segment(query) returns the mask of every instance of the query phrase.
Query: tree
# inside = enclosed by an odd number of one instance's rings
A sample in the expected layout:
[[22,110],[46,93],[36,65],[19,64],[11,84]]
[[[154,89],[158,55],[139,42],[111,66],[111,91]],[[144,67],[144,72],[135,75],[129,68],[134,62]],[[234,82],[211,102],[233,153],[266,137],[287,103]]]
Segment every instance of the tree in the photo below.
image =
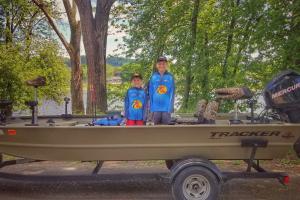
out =
[[[58,53],[58,46],[50,42],[44,42],[45,45],[32,45],[32,52],[29,56],[25,50],[19,45],[0,45],[0,99],[13,100],[14,110],[26,108],[24,102],[27,100],[32,100],[34,97],[33,88],[25,85],[25,81],[34,78],[39,75],[40,76],[46,76],[46,86],[39,88],[39,99],[50,99],[58,102],[62,101],[62,96],[66,94],[68,83],[66,77],[69,78],[69,73],[64,63],[62,58]],[[30,60],[27,60],[28,56]]]
[[96,106],[98,111],[103,112],[107,111],[107,102],[106,79],[106,50],[108,30],[108,24],[110,12],[112,6],[115,0],[98,0],[96,4],[96,9],[95,16],[93,16],[93,9],[90,0],[75,0],[79,11],[82,30],[83,40],[84,45],[87,58],[88,72],[88,86],[87,109],[87,113],[93,113],[93,104]]
[[[201,98],[209,99],[213,98],[213,89],[220,87],[247,86],[256,91],[262,90],[271,77],[280,71],[288,68],[299,69],[300,46],[299,39],[299,1],[295,0],[288,1],[272,0],[251,0],[247,1],[233,0],[222,1],[214,0],[199,1],[199,10],[195,5],[196,1],[184,0],[165,0],[161,1],[132,0],[120,10],[127,18],[128,24],[122,27],[127,31],[129,36],[125,39],[128,55],[133,56],[137,59],[146,72],[152,69],[152,63],[157,54],[166,54],[173,62],[171,69],[176,79],[177,86],[176,90],[177,96],[181,103],[183,111],[193,110],[197,101]],[[221,111],[227,111],[232,109],[232,104],[222,104]],[[197,15],[197,23],[193,24],[191,19],[195,20]]]
[[232,48],[233,47],[234,31],[236,24],[237,18],[236,14],[238,7],[240,3],[240,0],[236,0],[236,4],[233,0],[231,0],[231,5],[232,11],[229,29],[228,32],[227,40],[226,45],[226,54],[225,52],[224,60],[222,66],[222,74],[224,79],[228,78],[227,77],[227,73],[228,59],[231,54]]
[[47,3],[42,0],[32,0],[37,7],[43,12],[47,19],[50,25],[53,29],[57,35],[64,46],[68,53],[70,58],[71,74],[71,82],[70,89],[71,87],[72,107],[72,112],[76,114],[80,114],[84,113],[83,94],[83,82],[82,84],[83,72],[81,67],[80,58],[80,52],[81,30],[80,21],[76,20],[77,7],[74,1],[70,2],[70,0],[63,0],[64,7],[67,14],[71,34],[70,38],[70,42],[68,42],[60,31],[59,31],[57,26],[54,21],[53,17],[51,17],[51,12]]
[[39,99],[52,99],[57,102],[62,102],[62,96],[66,94],[69,74],[68,70],[64,64],[57,45],[51,36],[50,28],[47,23],[43,13],[37,7],[27,0],[14,0],[8,1],[0,0],[1,41],[0,46],[0,99],[5,99],[12,100],[14,110],[26,108],[24,102],[33,99],[33,88],[26,86],[25,81],[34,78],[39,75],[47,77],[47,86],[39,88]]
[[0,8],[1,12],[0,17],[0,21],[1,25],[0,30],[0,34],[4,43],[7,44],[14,42],[23,42],[26,46],[27,50],[30,49],[31,42],[32,37],[36,37],[44,38],[48,37],[47,32],[48,27],[44,25],[44,19],[43,15],[36,7],[32,5],[26,0],[12,0],[10,1],[0,0]]
[[200,0],[194,0],[193,5],[194,3],[194,6],[191,19],[191,35],[189,49],[190,50],[188,58],[186,65],[186,75],[185,86],[185,90],[183,98],[183,108],[187,109],[189,104],[189,99],[191,87],[192,77],[192,67],[195,51],[194,52],[195,48],[197,39],[197,24],[199,12],[200,2]]

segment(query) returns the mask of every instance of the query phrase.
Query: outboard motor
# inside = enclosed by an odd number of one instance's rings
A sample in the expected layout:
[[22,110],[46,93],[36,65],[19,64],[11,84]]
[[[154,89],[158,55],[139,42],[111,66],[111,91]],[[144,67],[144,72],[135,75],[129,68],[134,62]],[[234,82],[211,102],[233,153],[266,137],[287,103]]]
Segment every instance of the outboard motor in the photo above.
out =
[[268,83],[264,91],[264,97],[266,104],[267,108],[275,110],[280,116],[284,120],[291,123],[300,123],[300,74],[292,70],[288,70],[281,73],[275,77],[272,81]]

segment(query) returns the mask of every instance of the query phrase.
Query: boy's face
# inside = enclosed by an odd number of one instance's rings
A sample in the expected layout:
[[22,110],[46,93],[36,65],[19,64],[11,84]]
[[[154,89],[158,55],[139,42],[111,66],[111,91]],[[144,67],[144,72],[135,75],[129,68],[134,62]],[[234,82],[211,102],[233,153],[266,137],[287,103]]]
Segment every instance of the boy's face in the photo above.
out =
[[158,72],[162,73],[166,72],[168,65],[166,61],[159,61],[158,63],[157,61],[156,67],[158,71]]
[[133,86],[136,87],[142,87],[142,79],[141,79],[137,77],[136,77],[131,80],[133,81],[131,81]]

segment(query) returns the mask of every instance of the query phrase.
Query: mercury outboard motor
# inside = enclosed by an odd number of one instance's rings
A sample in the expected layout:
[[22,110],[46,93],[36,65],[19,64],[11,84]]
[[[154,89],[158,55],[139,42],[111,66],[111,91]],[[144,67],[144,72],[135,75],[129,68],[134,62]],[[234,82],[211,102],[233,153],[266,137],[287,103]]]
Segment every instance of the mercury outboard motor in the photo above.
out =
[[284,120],[291,123],[300,123],[300,74],[292,70],[288,70],[281,73],[275,77],[272,81],[268,83],[264,91],[264,97],[266,104],[267,108],[275,110],[280,116]]

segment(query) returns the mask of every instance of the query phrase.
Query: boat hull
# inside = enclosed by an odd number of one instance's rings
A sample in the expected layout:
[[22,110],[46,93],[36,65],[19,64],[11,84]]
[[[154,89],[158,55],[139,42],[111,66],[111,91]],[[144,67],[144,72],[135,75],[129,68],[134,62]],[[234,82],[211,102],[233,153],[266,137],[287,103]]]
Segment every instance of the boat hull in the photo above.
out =
[[251,148],[241,147],[241,140],[251,138],[264,139],[268,141],[268,147],[257,149],[256,159],[267,159],[282,158],[290,151],[297,140],[300,136],[300,124],[274,124],[252,125],[243,124],[245,125],[185,125],[163,126],[121,127],[71,127],[67,126],[63,127],[16,127],[10,126],[4,127],[0,127],[0,152],[20,157],[41,160],[55,160],[72,161],[79,160],[83,161],[100,160],[110,161],[111,160],[152,160],[179,159],[192,156],[216,160],[221,159],[225,160],[230,159],[249,159],[251,152]]

